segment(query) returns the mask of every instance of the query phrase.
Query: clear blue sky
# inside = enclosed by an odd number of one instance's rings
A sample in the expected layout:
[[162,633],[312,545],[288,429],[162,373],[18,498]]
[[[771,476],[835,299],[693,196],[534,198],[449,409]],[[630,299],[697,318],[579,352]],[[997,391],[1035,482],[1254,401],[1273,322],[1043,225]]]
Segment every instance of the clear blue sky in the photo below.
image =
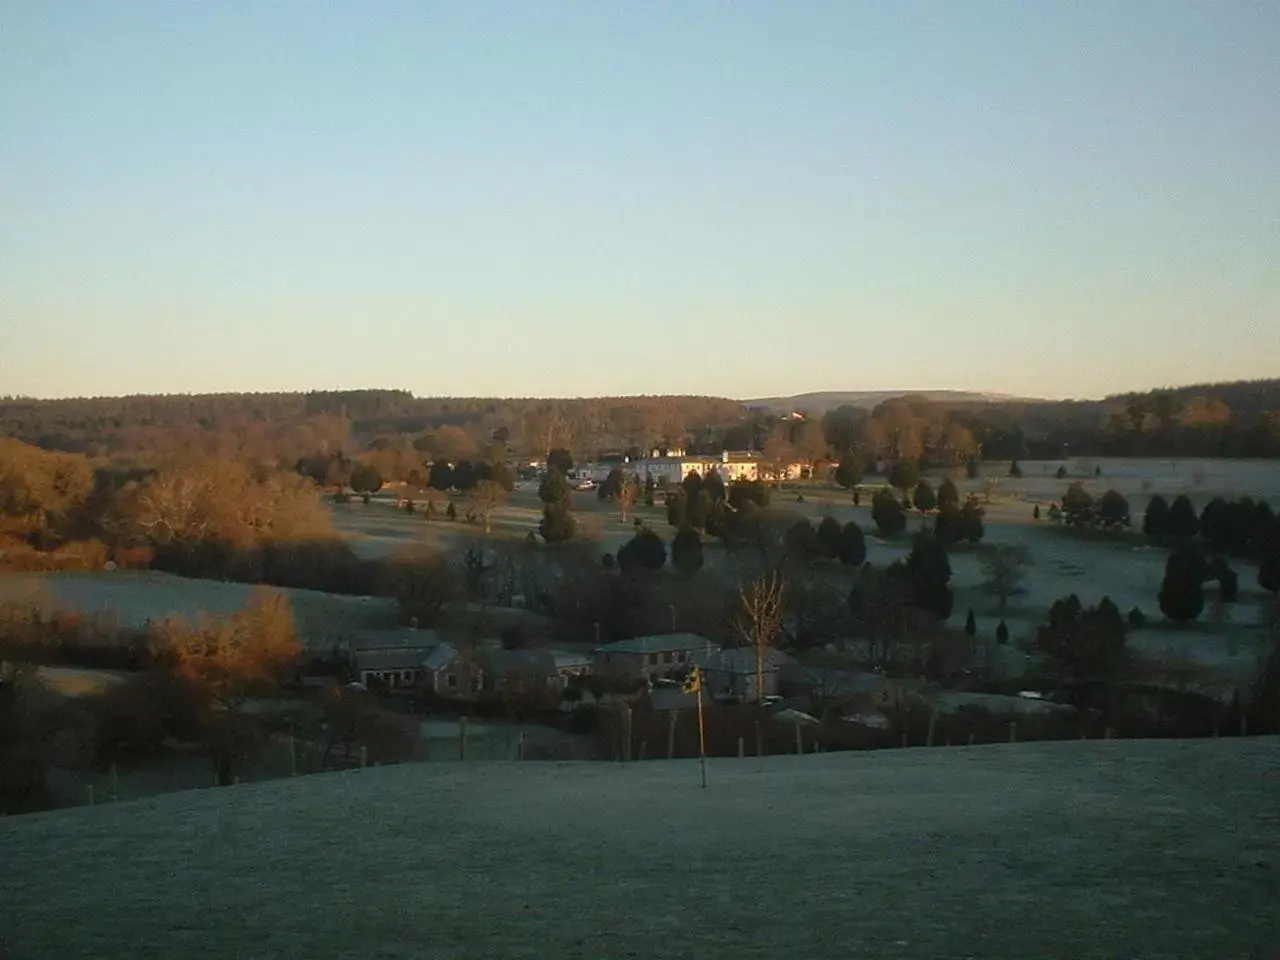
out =
[[581,395],[692,392],[748,397],[815,390],[955,387],[1045,396],[1087,396],[1159,384],[1280,374],[1280,5],[1268,2],[873,2],[487,3],[80,2],[0,0],[0,392],[41,395],[387,386],[450,395]]

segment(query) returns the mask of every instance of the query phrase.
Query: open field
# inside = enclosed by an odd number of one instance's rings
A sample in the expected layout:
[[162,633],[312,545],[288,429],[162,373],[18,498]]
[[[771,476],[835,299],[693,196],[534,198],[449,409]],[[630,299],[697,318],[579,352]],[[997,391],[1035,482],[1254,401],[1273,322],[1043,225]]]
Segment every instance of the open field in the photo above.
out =
[[[125,628],[141,628],[149,620],[156,622],[172,616],[195,620],[204,615],[215,616],[232,614],[244,605],[254,587],[246,584],[179,577],[159,572],[116,571],[109,573],[14,574],[0,577],[0,601],[36,600],[58,609],[78,612],[87,617],[100,615]],[[317,650],[332,644],[351,630],[388,627],[397,623],[397,605],[392,601],[380,598],[354,597],[297,589],[275,588],[288,595],[303,639]]]
[[1060,743],[713,761],[707,790],[697,789],[697,763],[407,765],[213,790],[0,820],[0,955],[24,958],[178,956],[214,958],[770,957],[912,958],[1272,958],[1280,932],[1280,739]]

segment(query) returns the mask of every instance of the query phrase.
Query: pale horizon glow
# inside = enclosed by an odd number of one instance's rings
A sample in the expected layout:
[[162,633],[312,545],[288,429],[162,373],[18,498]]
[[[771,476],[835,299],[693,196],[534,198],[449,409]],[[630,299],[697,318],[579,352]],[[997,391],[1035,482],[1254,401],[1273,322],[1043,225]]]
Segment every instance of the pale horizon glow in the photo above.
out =
[[59,396],[383,388],[457,397],[706,394],[742,399],[849,390],[954,389],[1048,398],[1085,397],[1180,384],[1280,376],[1280,5],[1165,2],[805,4],[390,3],[0,3],[0,395]]

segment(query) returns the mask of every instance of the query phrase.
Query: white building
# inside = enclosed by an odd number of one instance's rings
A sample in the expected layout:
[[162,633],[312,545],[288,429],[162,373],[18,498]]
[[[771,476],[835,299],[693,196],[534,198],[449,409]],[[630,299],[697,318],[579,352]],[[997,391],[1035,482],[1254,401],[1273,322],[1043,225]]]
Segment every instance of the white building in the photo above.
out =
[[[628,466],[642,481],[650,475],[658,483],[678,484],[694,470],[703,476],[714,468],[725,482],[772,479],[772,465],[764,463],[760,453],[753,451],[733,452],[725,451],[719,457],[707,455],[655,456],[635,461]],[[783,465],[783,479],[798,479],[805,465],[797,461]]]

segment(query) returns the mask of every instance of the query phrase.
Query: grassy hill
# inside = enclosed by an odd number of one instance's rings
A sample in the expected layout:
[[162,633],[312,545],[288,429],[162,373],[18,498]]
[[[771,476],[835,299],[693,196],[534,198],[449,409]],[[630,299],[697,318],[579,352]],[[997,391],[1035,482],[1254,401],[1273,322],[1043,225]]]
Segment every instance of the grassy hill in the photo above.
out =
[[0,820],[0,957],[183,957],[449,957],[943,958],[1271,957],[1280,938],[1280,783],[1280,739],[1243,740],[1058,743],[715,761],[707,790],[698,789],[696,762],[620,764],[439,763],[360,771]]

